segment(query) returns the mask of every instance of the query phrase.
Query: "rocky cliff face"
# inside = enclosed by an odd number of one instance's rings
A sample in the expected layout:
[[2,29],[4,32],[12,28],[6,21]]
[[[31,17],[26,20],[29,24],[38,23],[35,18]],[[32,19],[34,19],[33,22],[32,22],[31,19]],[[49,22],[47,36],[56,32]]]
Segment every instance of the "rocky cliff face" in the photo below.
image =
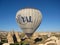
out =
[[13,36],[10,31],[7,36],[8,43],[14,43],[13,38]]
[[9,32],[7,36],[8,43],[20,42],[21,40],[18,32],[12,32],[14,33]]
[[17,42],[21,42],[21,40],[18,32],[15,32],[15,35],[17,39]]

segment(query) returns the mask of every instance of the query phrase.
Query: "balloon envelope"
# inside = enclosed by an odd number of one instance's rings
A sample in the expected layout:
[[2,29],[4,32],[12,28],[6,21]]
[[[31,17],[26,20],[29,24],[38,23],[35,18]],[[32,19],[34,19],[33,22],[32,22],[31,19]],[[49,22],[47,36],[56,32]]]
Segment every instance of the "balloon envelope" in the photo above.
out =
[[20,27],[23,31],[28,37],[32,35],[36,30],[40,24],[42,19],[42,15],[40,11],[36,9],[30,8],[24,8],[26,9],[22,9],[17,12],[16,17],[17,22]]

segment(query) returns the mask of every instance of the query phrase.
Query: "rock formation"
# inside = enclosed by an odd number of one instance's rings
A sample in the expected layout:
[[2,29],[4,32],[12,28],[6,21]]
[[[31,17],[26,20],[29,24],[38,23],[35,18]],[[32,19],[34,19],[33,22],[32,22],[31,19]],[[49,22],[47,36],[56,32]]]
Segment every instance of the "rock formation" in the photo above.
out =
[[19,36],[19,33],[17,32],[15,32],[15,35],[17,39],[17,42],[21,42],[21,40]]
[[10,31],[7,36],[8,43],[14,43],[12,34],[11,33]]

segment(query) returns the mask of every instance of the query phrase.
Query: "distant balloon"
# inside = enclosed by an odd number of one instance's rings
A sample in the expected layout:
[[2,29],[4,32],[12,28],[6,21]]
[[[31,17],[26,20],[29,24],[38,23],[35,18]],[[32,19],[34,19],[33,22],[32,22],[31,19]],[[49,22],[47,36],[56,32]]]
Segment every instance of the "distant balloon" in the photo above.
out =
[[18,24],[26,35],[29,37],[34,33],[40,24],[42,19],[42,15],[40,11],[36,9],[32,8],[24,8],[26,9],[22,9],[18,11],[16,15],[16,19]]

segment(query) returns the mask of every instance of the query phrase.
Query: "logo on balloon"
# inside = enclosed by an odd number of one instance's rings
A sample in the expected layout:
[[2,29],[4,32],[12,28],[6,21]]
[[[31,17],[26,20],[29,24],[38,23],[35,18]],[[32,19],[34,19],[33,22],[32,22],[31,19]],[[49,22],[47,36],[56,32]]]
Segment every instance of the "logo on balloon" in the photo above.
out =
[[25,24],[31,22],[32,22],[32,20],[31,16],[24,16],[18,15],[17,18],[18,18],[17,21],[18,22],[21,24]]

